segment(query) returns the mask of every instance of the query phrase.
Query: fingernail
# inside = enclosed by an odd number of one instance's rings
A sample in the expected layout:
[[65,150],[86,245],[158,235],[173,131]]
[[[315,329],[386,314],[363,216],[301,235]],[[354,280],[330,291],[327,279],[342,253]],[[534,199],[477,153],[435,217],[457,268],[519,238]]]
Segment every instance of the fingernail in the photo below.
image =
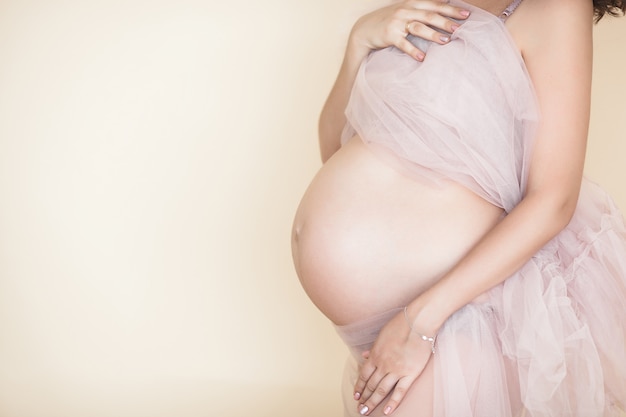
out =
[[361,396],[362,395],[358,392],[355,392],[354,394],[354,398],[355,400],[359,400]]
[[450,39],[450,37],[446,36],[440,36],[440,40],[443,42],[448,42]]
[[460,13],[462,16],[468,17],[470,15],[470,11],[466,10],[461,10]]
[[425,57],[426,56],[422,53],[418,53],[416,56],[416,57],[419,61],[423,61]]
[[365,415],[369,410],[369,408],[368,407],[364,405],[361,409],[360,412],[361,415]]
[[390,407],[392,406],[387,406],[384,411],[384,414],[387,415],[390,413],[392,408]]
[[460,26],[455,24],[454,23],[451,27],[453,33],[454,32],[460,28]]

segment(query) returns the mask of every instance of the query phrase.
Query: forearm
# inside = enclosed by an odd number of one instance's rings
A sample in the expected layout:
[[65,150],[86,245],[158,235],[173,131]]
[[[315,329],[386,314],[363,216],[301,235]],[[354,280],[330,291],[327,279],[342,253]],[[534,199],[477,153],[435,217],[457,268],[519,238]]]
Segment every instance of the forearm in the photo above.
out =
[[545,195],[539,194],[525,198],[517,207],[496,226],[448,273],[432,287],[413,301],[408,308],[409,314],[418,329],[425,334],[434,334],[453,313],[503,281],[518,270],[539,250],[568,224],[574,210],[577,193],[573,193],[566,203],[559,199],[548,200]]
[[326,101],[321,113],[319,121],[319,142],[322,161],[324,162],[339,149],[341,134],[346,123],[345,110],[348,103],[354,82],[359,68],[362,61],[368,54],[369,50],[357,47],[351,40],[346,50],[342,65],[334,85]]

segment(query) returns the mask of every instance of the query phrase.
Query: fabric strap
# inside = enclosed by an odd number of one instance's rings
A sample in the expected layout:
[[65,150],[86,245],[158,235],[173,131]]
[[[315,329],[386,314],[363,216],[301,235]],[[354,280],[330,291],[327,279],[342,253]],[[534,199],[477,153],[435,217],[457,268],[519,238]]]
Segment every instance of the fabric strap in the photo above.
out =
[[507,18],[511,16],[518,6],[521,4],[522,0],[514,0],[513,2],[509,4],[505,10],[503,11],[499,17],[502,21],[506,21]]

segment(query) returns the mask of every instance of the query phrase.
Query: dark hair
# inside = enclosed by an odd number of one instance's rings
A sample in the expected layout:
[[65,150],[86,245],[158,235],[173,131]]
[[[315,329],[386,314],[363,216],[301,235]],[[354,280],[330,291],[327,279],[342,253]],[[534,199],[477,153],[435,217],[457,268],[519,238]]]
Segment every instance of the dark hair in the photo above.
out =
[[613,16],[623,16],[626,12],[626,0],[593,0],[595,20],[596,23],[606,14]]

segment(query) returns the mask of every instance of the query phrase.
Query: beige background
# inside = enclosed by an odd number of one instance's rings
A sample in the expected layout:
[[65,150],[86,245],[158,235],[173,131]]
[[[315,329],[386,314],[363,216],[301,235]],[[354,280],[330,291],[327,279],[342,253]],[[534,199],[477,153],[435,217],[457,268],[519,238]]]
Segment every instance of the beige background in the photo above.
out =
[[[316,144],[316,118],[337,70],[345,37],[355,15],[376,0],[255,1],[133,0],[0,0],[0,417],[145,416],[340,416],[338,387],[345,351],[328,322],[308,302],[292,269],[289,244],[291,220],[301,194],[320,164]],[[604,21],[597,29],[593,121],[587,170],[626,208],[625,176],[626,64],[626,20]]]

